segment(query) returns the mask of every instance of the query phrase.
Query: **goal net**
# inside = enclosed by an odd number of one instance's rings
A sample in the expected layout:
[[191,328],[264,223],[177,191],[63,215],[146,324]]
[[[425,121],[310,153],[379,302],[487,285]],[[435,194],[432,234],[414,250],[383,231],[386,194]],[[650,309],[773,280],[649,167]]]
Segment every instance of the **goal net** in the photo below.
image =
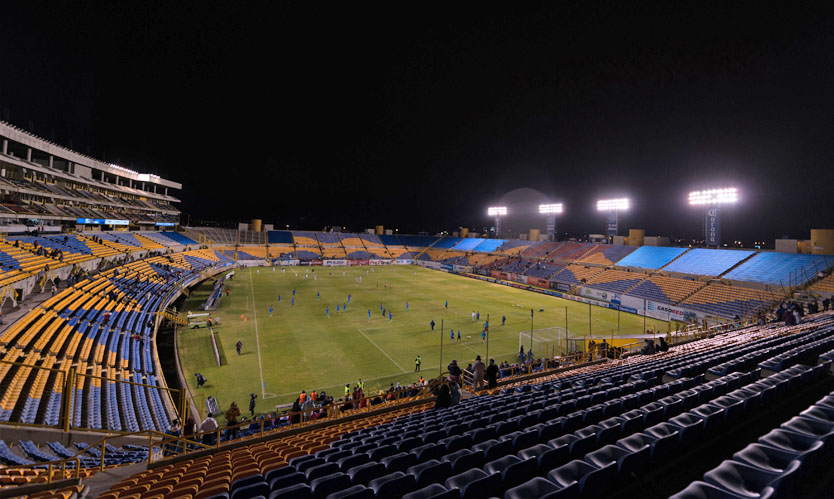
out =
[[569,339],[564,327],[558,327],[546,328],[533,330],[531,336],[531,331],[523,331],[519,332],[519,348],[523,347],[526,353],[532,348],[534,356],[543,356],[566,355],[582,351],[584,351],[584,343],[582,339]]

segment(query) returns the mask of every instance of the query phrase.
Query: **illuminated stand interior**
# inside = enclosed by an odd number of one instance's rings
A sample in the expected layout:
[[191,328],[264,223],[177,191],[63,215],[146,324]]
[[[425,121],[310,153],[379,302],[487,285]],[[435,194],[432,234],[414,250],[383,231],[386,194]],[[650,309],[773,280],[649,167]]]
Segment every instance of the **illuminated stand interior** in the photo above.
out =
[[619,198],[617,199],[597,200],[597,211],[607,212],[607,221],[606,234],[609,239],[618,234],[619,213],[622,211],[627,211],[630,207],[630,200],[627,198]]
[[719,188],[706,190],[690,192],[688,198],[690,206],[704,206],[705,245],[709,247],[720,247],[721,238],[720,205],[735,204],[738,200],[738,192],[736,188]]

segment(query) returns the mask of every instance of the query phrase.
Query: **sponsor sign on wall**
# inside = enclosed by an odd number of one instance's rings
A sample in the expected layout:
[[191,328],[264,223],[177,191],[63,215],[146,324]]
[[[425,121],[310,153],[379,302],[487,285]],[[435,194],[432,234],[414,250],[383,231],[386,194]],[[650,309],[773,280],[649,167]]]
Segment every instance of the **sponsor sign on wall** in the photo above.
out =
[[324,260],[322,264],[324,266],[348,266],[348,260],[340,259],[327,259],[329,260]]
[[276,262],[281,266],[295,266],[299,265],[299,260],[295,259],[290,259],[286,260],[280,260]]
[[471,273],[472,271],[472,267],[470,266],[457,265],[453,265],[453,269],[455,272],[462,273]]
[[719,208],[714,206],[708,208],[706,212],[706,238],[707,246],[713,246],[718,247],[720,244],[720,227]]
[[414,260],[412,259],[397,259],[396,262],[397,265],[410,265],[414,263]]
[[368,261],[370,265],[387,265],[391,263],[391,259],[372,259]]

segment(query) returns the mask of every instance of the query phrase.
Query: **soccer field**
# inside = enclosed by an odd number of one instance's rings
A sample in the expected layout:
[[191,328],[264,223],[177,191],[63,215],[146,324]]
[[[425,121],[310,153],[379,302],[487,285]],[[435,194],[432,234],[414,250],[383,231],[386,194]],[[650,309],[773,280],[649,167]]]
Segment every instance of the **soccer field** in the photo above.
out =
[[[528,291],[412,266],[388,266],[380,267],[298,267],[273,270],[269,268],[237,270],[234,279],[226,282],[231,291],[212,315],[221,319],[221,325],[214,329],[223,365],[216,367],[209,329],[178,329],[178,350],[183,373],[203,412],[205,396],[214,396],[223,411],[234,400],[245,410],[251,392],[258,395],[257,413],[273,412],[275,405],[291,402],[302,389],[324,391],[337,398],[342,396],[345,383],[355,384],[360,377],[366,382],[366,389],[387,388],[392,382],[411,383],[420,377],[414,371],[416,355],[422,355],[422,373],[427,379],[436,376],[454,358],[464,367],[478,354],[485,357],[487,345],[480,339],[484,321],[490,313],[489,357],[499,362],[516,360],[519,346],[519,332],[531,330],[530,309],[535,309],[534,330],[564,326],[567,306],[569,335],[580,338],[589,334],[589,305]],[[595,335],[617,335],[618,312],[600,307],[591,307],[590,331]],[[213,279],[195,288],[185,303],[184,311],[197,311],[212,289]],[[619,334],[642,334],[643,317],[621,313]],[[645,326],[666,332],[666,322],[648,319]],[[194,374],[200,371],[209,381],[197,390]],[[461,331],[462,343],[450,343],[449,330]],[[556,333],[547,330],[539,335],[555,341],[548,348],[555,347]],[[391,320],[382,316],[380,306],[393,313]],[[236,354],[235,343],[243,342],[242,355]],[[352,299],[346,311],[341,310],[350,293]],[[472,321],[472,312],[480,312],[480,320]],[[507,316],[507,324],[501,327],[501,316]],[[437,323],[434,333],[429,324],[433,319]],[[534,348],[544,348],[538,341]]]

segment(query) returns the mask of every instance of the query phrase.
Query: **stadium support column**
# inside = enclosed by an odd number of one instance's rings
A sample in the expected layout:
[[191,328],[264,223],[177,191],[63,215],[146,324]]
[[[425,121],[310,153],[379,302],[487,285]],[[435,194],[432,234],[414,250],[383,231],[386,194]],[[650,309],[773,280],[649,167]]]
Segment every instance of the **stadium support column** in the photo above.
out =
[[564,351],[566,356],[569,352],[568,341],[569,341],[568,332],[568,308],[566,305],[565,310],[565,349]]
[[8,141],[7,139],[3,139],[2,142],[2,154],[7,155],[8,147]]
[[32,150],[31,148],[27,148],[26,156],[26,160],[27,162],[31,162],[32,160]]
[[[489,340],[490,334],[488,329],[487,328],[486,341],[486,352],[484,360],[486,364],[487,362],[488,364],[489,353],[488,355],[489,349]],[[489,324],[489,319],[490,315],[488,312],[487,316],[487,320],[486,322],[488,326]]]

